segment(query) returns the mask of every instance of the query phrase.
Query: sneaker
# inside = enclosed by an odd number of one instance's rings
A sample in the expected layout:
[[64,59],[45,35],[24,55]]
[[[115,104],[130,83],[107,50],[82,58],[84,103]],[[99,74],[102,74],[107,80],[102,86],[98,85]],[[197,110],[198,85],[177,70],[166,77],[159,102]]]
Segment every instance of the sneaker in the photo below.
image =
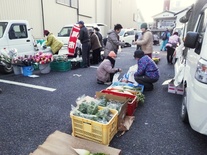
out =
[[111,82],[106,82],[103,84],[107,85],[111,85],[113,83]]

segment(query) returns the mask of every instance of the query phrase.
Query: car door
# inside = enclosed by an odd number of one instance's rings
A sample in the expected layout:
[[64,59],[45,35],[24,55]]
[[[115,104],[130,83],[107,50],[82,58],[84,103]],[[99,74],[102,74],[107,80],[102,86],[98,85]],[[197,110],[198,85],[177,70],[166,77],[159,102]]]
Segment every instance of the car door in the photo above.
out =
[[22,23],[13,23],[10,27],[8,34],[8,42],[9,48],[15,48],[19,51],[17,52],[20,53],[24,54],[28,52],[29,51],[34,51],[34,46],[33,41],[34,41],[30,34],[29,33],[28,29],[26,24]]

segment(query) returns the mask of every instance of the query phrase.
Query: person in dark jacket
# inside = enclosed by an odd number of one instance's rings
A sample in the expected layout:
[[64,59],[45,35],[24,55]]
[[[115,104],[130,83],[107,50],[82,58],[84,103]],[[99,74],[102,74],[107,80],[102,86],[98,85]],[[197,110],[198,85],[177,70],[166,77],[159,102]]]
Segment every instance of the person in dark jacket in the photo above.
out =
[[144,85],[144,89],[145,91],[149,91],[153,90],[153,83],[157,82],[159,79],[160,75],[158,66],[155,63],[147,54],[146,56],[142,50],[136,50],[134,53],[134,58],[137,60],[138,68],[137,72],[134,74],[134,78],[137,83],[142,84]]
[[101,45],[102,48],[103,46],[103,37],[101,33],[100,34],[100,29],[98,27],[94,27],[95,33],[98,37],[99,39],[99,41]]
[[90,67],[90,41],[88,31],[86,27],[85,26],[83,21],[79,21],[78,23],[80,28],[79,36],[78,40],[79,39],[82,45],[82,51],[83,67],[85,68]]
[[91,46],[92,52],[93,50],[92,55],[92,63],[94,64],[98,64],[100,61],[100,52],[101,44],[100,44],[98,36],[96,35],[92,29],[87,30],[89,31],[90,40]]

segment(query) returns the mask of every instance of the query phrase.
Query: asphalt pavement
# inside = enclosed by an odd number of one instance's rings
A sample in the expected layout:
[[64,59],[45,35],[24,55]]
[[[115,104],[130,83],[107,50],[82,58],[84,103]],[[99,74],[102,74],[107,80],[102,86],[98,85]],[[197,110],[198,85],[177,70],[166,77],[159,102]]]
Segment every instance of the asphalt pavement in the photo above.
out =
[[[6,80],[46,87],[56,91],[50,91],[0,82],[0,87],[4,90],[0,97],[0,155],[27,155],[35,150],[39,145],[43,143],[50,134],[57,130],[71,135],[72,131],[71,120],[69,116],[71,105],[74,105],[77,98],[84,95],[94,96],[96,91],[100,91],[108,86],[96,84],[96,70],[95,66],[88,68],[82,68],[65,72],[52,72],[45,75],[39,74],[37,71],[33,73],[41,76],[34,78],[11,74],[7,75],[0,74],[0,80]],[[109,146],[121,149],[123,155],[207,155],[207,137],[192,130],[189,125],[182,123],[180,116],[182,95],[171,94],[167,92],[167,86],[161,84],[168,79],[173,78],[174,74],[174,66],[166,63],[166,52],[163,51],[160,53],[161,61],[157,64],[160,69],[161,76],[158,82],[154,86],[154,90],[149,92],[145,92],[145,103],[139,105],[135,112],[135,119],[129,131],[120,137],[115,136]],[[136,62],[133,57],[134,47],[128,47],[119,52],[116,62],[116,66],[123,69],[121,76],[126,73],[130,66],[134,65]],[[159,50],[159,46],[154,46],[154,51]]]

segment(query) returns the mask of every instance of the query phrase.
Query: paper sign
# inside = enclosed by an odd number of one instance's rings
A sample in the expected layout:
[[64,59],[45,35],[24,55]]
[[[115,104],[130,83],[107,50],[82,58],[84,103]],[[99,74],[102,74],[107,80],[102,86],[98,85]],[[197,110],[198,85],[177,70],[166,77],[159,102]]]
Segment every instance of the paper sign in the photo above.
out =
[[69,55],[74,56],[75,52],[76,44],[79,34],[80,28],[76,25],[74,25],[71,32],[69,39],[68,45],[68,49]]

